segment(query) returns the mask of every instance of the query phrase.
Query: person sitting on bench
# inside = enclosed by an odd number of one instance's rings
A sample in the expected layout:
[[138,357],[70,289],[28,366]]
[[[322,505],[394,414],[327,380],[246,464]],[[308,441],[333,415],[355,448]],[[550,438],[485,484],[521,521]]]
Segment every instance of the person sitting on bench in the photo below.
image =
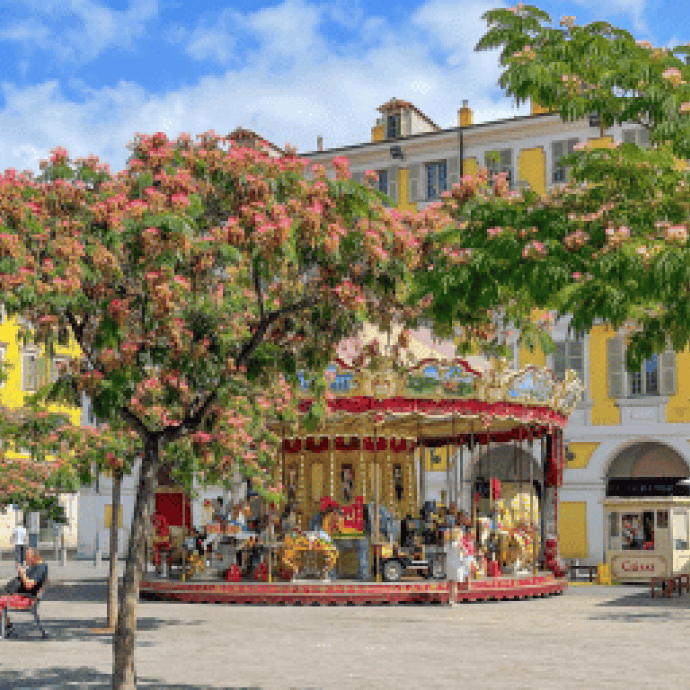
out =
[[[26,552],[27,569],[17,563],[18,576],[20,581],[16,593],[0,596],[0,612],[4,607],[19,608],[28,608],[33,604],[34,598],[40,591],[48,577],[48,568],[37,551],[29,547]],[[7,621],[9,634],[13,631],[8,615]]]

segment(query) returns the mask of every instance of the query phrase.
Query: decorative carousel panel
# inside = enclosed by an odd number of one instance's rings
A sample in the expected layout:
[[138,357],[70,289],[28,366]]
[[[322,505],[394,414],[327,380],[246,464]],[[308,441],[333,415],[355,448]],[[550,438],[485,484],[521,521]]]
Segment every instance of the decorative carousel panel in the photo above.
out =
[[556,382],[553,375],[550,371],[533,367],[528,367],[511,375],[506,389],[509,397],[516,401],[535,402],[546,405],[553,400],[556,390]]

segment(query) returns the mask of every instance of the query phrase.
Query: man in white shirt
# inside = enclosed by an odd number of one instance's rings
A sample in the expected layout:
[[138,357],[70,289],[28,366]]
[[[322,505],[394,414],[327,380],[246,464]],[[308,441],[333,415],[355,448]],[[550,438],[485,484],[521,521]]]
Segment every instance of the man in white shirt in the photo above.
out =
[[27,532],[25,527],[21,523],[14,527],[12,535],[15,551],[15,562],[24,565],[27,538]]

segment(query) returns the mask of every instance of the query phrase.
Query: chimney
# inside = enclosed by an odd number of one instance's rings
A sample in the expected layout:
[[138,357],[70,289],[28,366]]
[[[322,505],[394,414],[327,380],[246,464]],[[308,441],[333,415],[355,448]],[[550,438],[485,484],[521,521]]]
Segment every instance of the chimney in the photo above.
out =
[[473,125],[473,115],[472,111],[469,107],[468,100],[463,100],[462,108],[458,110],[458,126],[463,127],[469,127]]
[[321,152],[321,151],[325,150],[323,148],[323,136],[318,134],[317,139],[317,151]]

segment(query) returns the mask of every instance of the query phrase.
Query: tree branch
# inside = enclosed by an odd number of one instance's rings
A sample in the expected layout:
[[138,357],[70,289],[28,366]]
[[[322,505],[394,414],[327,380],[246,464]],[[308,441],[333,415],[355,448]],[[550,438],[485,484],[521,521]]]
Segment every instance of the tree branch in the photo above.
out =
[[263,298],[262,293],[259,274],[255,263],[253,268],[254,278],[254,283],[255,289],[257,296],[259,305],[259,309],[261,320],[263,321],[265,315],[264,312]]
[[249,357],[253,352],[271,325],[276,321],[286,315],[296,313],[302,310],[316,305],[319,300],[315,297],[310,297],[302,300],[288,307],[271,312],[257,327],[249,342],[245,345],[236,361],[237,366],[245,364]]

